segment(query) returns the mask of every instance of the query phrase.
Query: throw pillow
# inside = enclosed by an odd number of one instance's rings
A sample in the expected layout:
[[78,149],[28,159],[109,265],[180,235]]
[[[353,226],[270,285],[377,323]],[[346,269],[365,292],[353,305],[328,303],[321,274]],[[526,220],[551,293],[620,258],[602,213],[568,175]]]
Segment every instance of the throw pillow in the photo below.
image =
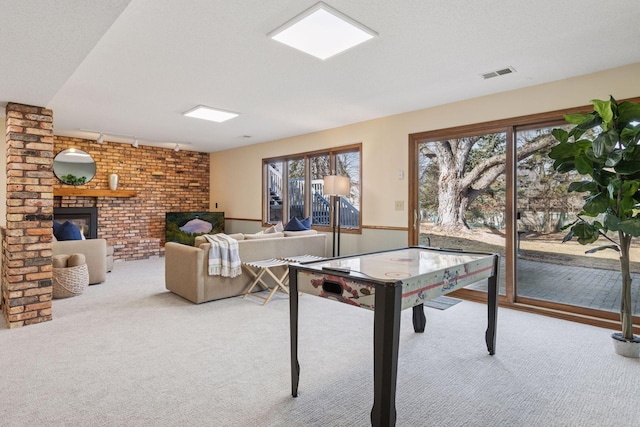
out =
[[301,223],[303,226],[305,230],[307,230],[311,229],[311,217],[309,216],[301,221]]
[[284,231],[296,231],[309,230],[310,228],[311,218],[309,217],[306,218],[301,221],[294,217],[287,224],[284,228]]
[[52,267],[55,268],[66,268],[67,266],[67,262],[69,258],[69,255],[61,254],[60,255],[56,255],[52,257]]
[[74,267],[86,264],[86,259],[85,255],[80,253],[78,253],[70,255],[67,261],[67,267]]
[[67,221],[62,224],[59,228],[57,233],[53,232],[58,241],[75,240],[82,240],[82,234],[77,226],[71,222]]
[[265,234],[269,234],[278,232],[282,232],[284,231],[284,227],[281,221],[278,222],[278,223],[264,230],[264,231]]

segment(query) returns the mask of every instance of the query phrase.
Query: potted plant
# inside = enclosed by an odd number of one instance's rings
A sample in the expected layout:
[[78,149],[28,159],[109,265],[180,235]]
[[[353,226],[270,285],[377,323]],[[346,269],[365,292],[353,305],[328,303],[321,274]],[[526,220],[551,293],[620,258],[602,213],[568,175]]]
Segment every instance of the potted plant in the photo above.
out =
[[553,147],[549,155],[554,161],[554,169],[562,173],[574,171],[589,176],[589,180],[571,183],[568,192],[587,192],[582,210],[575,221],[564,228],[570,230],[562,242],[575,238],[583,245],[593,243],[601,237],[608,240],[609,244],[590,249],[587,253],[610,249],[618,251],[622,278],[621,295],[621,333],[612,334],[616,353],[631,357],[640,357],[640,338],[633,335],[633,311],[631,294],[630,249],[632,238],[640,236],[640,105],[627,101],[618,103],[612,96],[608,101],[593,99],[594,111],[588,114],[569,114],[564,119],[575,126],[569,131],[555,128],[551,133],[559,143]]

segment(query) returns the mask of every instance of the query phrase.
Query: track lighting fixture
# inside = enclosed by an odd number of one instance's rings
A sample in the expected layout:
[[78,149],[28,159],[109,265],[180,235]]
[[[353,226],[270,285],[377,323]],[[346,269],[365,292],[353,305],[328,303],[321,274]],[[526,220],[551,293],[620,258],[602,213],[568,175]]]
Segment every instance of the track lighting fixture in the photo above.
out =
[[81,131],[93,134],[98,134],[95,140],[97,143],[101,144],[105,142],[105,136],[109,137],[109,143],[117,143],[130,144],[134,148],[138,148],[140,144],[141,139],[145,146],[156,146],[168,149],[172,147],[175,152],[180,151],[182,145],[189,147],[192,143],[185,141],[177,142],[151,138],[134,136],[112,132],[105,132],[92,129],[78,129]]

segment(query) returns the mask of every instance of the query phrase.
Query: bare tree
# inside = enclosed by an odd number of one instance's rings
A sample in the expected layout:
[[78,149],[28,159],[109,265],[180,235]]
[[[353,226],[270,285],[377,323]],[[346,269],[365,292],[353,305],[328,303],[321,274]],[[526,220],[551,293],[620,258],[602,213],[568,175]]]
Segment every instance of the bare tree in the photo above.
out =
[[[441,228],[458,231],[463,231],[469,228],[464,216],[471,204],[480,195],[487,192],[491,185],[505,171],[506,163],[506,156],[505,152],[506,142],[504,133],[498,133],[479,136],[459,138],[425,143],[428,151],[434,154],[439,168],[438,183],[438,215],[436,225]],[[537,151],[554,145],[556,141],[550,134],[541,133],[520,147],[517,152],[517,160],[519,161],[530,156]],[[474,146],[479,147],[479,151],[473,152]]]

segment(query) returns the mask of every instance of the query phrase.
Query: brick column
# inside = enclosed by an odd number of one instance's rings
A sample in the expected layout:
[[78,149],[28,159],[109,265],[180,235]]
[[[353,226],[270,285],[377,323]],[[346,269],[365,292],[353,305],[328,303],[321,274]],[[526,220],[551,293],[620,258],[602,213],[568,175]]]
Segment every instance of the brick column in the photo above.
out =
[[52,320],[52,234],[53,188],[54,179],[52,167],[53,157],[53,115],[51,110],[39,107],[10,103],[6,107],[7,187],[7,210],[6,233],[2,250],[3,263],[2,304],[3,314],[10,328]]

